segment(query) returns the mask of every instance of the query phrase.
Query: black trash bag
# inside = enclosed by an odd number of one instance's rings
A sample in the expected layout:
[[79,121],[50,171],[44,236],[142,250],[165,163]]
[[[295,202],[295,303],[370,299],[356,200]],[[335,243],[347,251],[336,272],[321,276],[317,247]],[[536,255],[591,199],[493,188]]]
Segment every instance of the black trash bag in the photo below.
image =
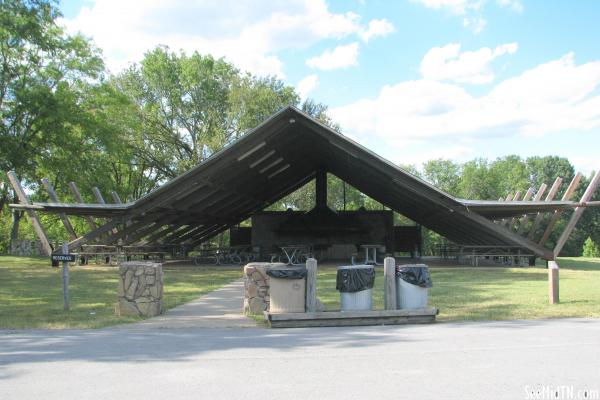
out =
[[429,288],[433,286],[432,283],[428,268],[425,264],[417,264],[415,265],[406,266],[402,267],[400,266],[396,267],[396,277],[399,277],[406,282],[417,286],[425,288]]
[[302,279],[306,277],[307,273],[307,269],[304,267],[280,267],[278,268],[271,268],[266,271],[267,275],[274,278],[281,279]]
[[338,269],[336,279],[336,289],[341,292],[353,293],[373,288],[375,277],[375,272],[374,268],[351,268],[347,269]]

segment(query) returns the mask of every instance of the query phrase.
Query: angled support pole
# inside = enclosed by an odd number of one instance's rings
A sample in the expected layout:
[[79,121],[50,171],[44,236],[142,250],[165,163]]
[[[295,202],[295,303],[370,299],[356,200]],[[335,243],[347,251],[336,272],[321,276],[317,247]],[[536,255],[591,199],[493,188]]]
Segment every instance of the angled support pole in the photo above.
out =
[[[27,209],[26,211],[32,223],[34,230],[40,241],[45,255],[50,256],[53,250],[50,244],[46,233],[34,210]],[[24,191],[16,174],[14,171],[9,171],[7,174],[9,180],[20,202],[27,205],[32,204],[28,197]]]
[[[539,240],[539,244],[543,246],[548,239],[552,232],[555,225],[559,219],[562,214],[562,210],[557,210],[552,216],[540,241]],[[583,175],[578,172],[574,177],[568,187],[562,198],[562,201],[569,201],[571,198],[575,190],[578,186],[580,182]]]
[[[533,188],[529,188],[525,194],[522,200],[524,201],[528,201],[531,200],[532,195],[533,197],[534,190]],[[512,231],[516,228],[518,217],[513,217],[510,222],[508,228]]]
[[[69,234],[72,240],[78,237],[73,227],[65,213],[60,213],[59,216],[65,228]],[[49,196],[51,201],[55,203],[59,203],[60,202],[54,189],[52,185],[48,179],[44,178],[42,182]]]
[[[527,237],[531,240],[534,240],[534,237],[537,230],[544,217],[544,212],[538,212]],[[553,200],[560,187],[562,183],[562,177],[557,177],[553,184],[544,201],[549,202]]]
[[93,187],[92,190],[97,202],[100,204],[106,204],[106,203],[98,187]]
[[[547,185],[544,183],[542,183],[535,196],[533,200],[534,202],[536,201],[540,201],[544,194],[547,189]],[[519,226],[519,228],[517,232],[519,235],[523,235],[525,228],[526,225],[529,219],[529,215],[525,215],[521,220]]]
[[69,243],[69,251],[77,249],[93,240],[106,233],[110,231],[118,225],[119,221],[112,220],[79,238]]
[[[93,187],[92,190],[97,202],[100,204],[106,204],[106,203],[98,187]],[[115,228],[111,230],[111,231],[113,235],[118,233],[118,230],[115,226]]]
[[[514,195],[509,193],[506,197],[505,199],[501,199],[501,201],[513,201],[513,200],[517,194],[516,192]],[[506,225],[506,218],[502,218],[500,221],[500,225],[502,226]]]
[[111,197],[112,197],[115,204],[122,204],[120,197],[116,191],[112,191],[111,193]]
[[[568,223],[557,242],[555,247],[553,251],[554,253],[554,257],[557,258],[576,225],[584,211],[586,207],[580,206],[576,207]],[[580,203],[587,203],[592,197],[597,188],[600,181],[600,168],[595,174],[592,179],[581,199]]]
[[[77,202],[81,204],[85,203],[84,202],[82,197],[75,183],[73,182],[69,182],[69,187]],[[91,216],[86,216],[85,219],[87,223],[91,230],[93,230],[97,229],[97,226],[95,222]]]
[[[520,190],[519,192],[518,190],[514,195],[511,200],[506,200],[509,201],[519,201],[521,194]],[[512,218],[511,220],[507,219],[503,219],[501,224],[502,226],[506,226],[507,222],[511,222],[509,224],[509,229],[512,222]]]

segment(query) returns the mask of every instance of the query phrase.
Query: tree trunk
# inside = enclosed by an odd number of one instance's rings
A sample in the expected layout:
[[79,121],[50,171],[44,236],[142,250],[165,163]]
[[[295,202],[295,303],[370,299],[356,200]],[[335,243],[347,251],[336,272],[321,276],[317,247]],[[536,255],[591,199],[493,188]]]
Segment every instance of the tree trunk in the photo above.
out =
[[19,236],[19,231],[20,221],[23,215],[23,213],[24,212],[15,210],[12,214],[13,214],[13,223],[11,231],[10,248],[12,253],[14,248],[16,248],[16,244],[18,240]]

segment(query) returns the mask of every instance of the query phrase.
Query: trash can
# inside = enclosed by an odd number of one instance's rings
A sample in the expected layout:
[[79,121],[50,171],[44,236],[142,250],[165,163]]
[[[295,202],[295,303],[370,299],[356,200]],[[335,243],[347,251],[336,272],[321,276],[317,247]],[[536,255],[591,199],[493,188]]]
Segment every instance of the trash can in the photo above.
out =
[[336,285],[336,289],[340,291],[341,311],[367,311],[372,310],[372,289],[374,284],[375,272],[373,265],[352,265],[350,266],[341,266],[337,268]]
[[307,271],[305,267],[293,267],[283,266],[281,267],[272,267],[265,273],[270,277],[269,281],[270,287],[269,292],[270,298],[269,311],[273,313],[286,313],[305,312],[305,302],[306,280]]
[[398,309],[411,309],[426,308],[428,300],[428,288],[432,287],[432,283],[427,265],[423,264],[413,264],[411,265],[401,265],[396,267],[396,297]]

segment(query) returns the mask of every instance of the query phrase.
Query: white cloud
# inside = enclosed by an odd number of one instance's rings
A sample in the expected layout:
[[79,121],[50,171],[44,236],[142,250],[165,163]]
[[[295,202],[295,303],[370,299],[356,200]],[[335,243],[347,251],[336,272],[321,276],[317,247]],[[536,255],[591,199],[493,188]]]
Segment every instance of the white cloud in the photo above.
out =
[[318,75],[312,74],[307,76],[297,83],[296,88],[298,93],[302,99],[306,99],[309,93],[315,89],[318,84]]
[[360,23],[360,16],[352,12],[340,13],[330,12],[325,0],[292,0],[284,2],[240,0],[223,0],[216,2],[197,0],[147,0],[142,2],[134,0],[95,0],[88,6],[83,7],[74,19],[63,19],[63,24],[71,31],[78,31],[93,38],[96,44],[103,49],[108,66],[113,72],[117,72],[129,63],[141,60],[144,53],[160,44],[164,44],[175,50],[182,49],[187,52],[198,51],[204,54],[209,53],[217,57],[224,57],[241,68],[260,75],[272,74],[284,78],[283,64],[276,52],[286,49],[307,47],[323,39],[341,39],[354,35],[364,39],[384,34],[390,28],[380,20],[372,20],[366,26]]
[[520,0],[497,0],[498,5],[503,8],[506,8],[512,11],[519,13],[523,12],[524,8]]
[[481,1],[463,0],[413,0],[413,1],[421,4],[428,8],[439,10],[446,10],[454,14],[461,15],[465,14],[468,9],[479,9],[481,5]]
[[[343,130],[357,138],[376,137],[392,145],[404,143],[408,140],[420,140],[437,137],[459,140],[487,137],[511,137],[517,135],[541,136],[547,133],[571,131],[586,131],[600,126],[600,61],[576,65],[572,53],[561,58],[539,65],[512,78],[502,81],[482,96],[475,97],[458,85],[425,79],[401,82],[397,84],[384,86],[377,97],[372,99],[363,99],[348,105],[331,109],[331,116],[341,124]],[[498,52],[510,50],[503,48]]]
[[[485,6],[487,2],[486,0],[411,0],[414,2],[419,3],[426,7],[434,10],[445,11],[452,15],[462,17],[463,26],[470,29],[476,34],[480,33],[487,25],[487,21],[483,16]],[[514,12],[521,13],[524,9],[520,0],[496,0],[496,5]]]
[[311,58],[306,61],[306,65],[312,68],[323,70],[331,70],[345,68],[357,65],[358,61],[357,62],[359,46],[358,42],[355,42],[348,45],[342,46],[338,46],[332,50],[328,49],[324,51],[321,55]]
[[470,28],[473,32],[473,33],[478,34],[483,31],[483,30],[487,24],[487,20],[480,16],[476,16],[474,17],[467,17],[463,18],[463,26],[466,27]]
[[383,37],[395,31],[394,25],[385,19],[375,19],[370,21],[367,28],[360,31],[359,35],[364,42],[368,42],[371,38],[379,36]]
[[494,75],[490,65],[494,59],[506,54],[512,54],[516,52],[518,48],[518,43],[512,43],[504,44],[492,49],[484,47],[476,51],[470,51],[460,52],[461,45],[457,43],[453,43],[440,47],[435,47],[429,50],[423,58],[420,67],[420,71],[423,78],[442,81],[447,80],[461,83],[480,84],[491,83],[494,79]]

